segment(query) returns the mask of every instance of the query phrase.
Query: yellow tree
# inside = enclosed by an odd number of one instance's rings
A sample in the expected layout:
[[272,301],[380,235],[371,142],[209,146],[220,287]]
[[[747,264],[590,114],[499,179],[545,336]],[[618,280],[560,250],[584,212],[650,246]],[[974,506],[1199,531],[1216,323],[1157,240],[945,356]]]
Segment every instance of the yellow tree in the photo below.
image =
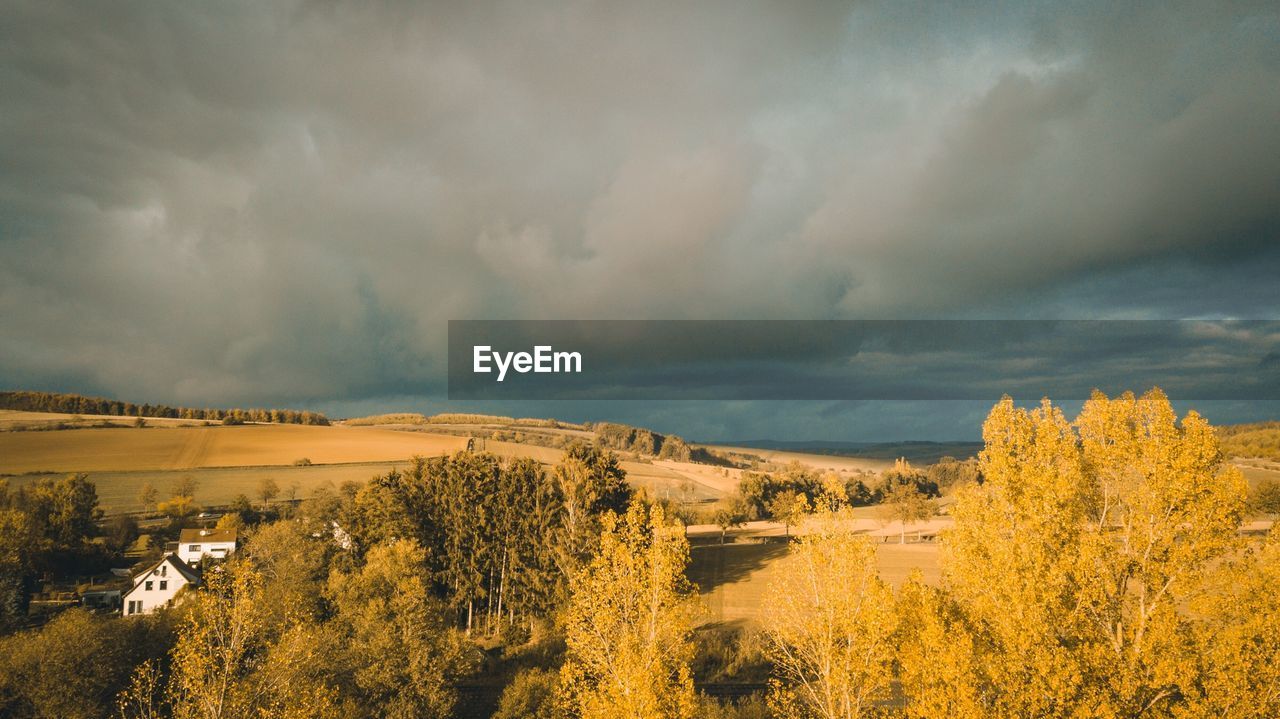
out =
[[136,667],[131,675],[129,685],[118,695],[115,716],[121,719],[162,719],[169,716],[163,690],[162,675],[155,661],[147,660]]
[[852,517],[847,511],[821,513],[806,520],[803,534],[793,545],[767,597],[765,608],[769,655],[775,668],[770,701],[780,718],[856,719],[873,713],[877,701],[886,698],[892,677],[896,620],[892,591],[877,576],[874,547],[867,538],[854,533]]
[[370,548],[364,566],[350,573],[334,572],[330,577],[329,594],[338,611],[334,622],[346,648],[360,702],[367,707],[376,707],[380,716],[404,718],[450,717],[457,695],[451,684],[466,668],[464,646],[458,632],[448,626],[443,605],[432,599],[424,579],[425,553],[414,540],[399,540]]
[[639,502],[633,503],[623,519],[606,513],[599,552],[586,568],[571,580],[572,596],[566,614],[567,654],[558,689],[559,704],[568,715],[585,719],[671,719],[695,716],[696,704],[689,664],[692,654],[693,589],[684,575],[689,549],[682,528],[668,524],[660,505],[646,510]]
[[900,544],[905,544],[905,537],[909,523],[927,520],[934,515],[935,509],[933,502],[912,484],[895,483],[889,486],[885,491],[878,510],[880,517],[887,522],[898,521],[900,531]]
[[[911,708],[941,699],[960,707],[967,696],[980,698],[973,711],[986,716],[1138,717],[1171,715],[1196,677],[1196,650],[1187,638],[1195,623],[1186,610],[1212,565],[1234,552],[1244,490],[1239,472],[1224,466],[1212,428],[1192,411],[1180,423],[1164,395],[1154,390],[1140,399],[1128,394],[1113,400],[1097,393],[1085,405],[1074,427],[1047,400],[1032,412],[1016,408],[1008,398],[996,405],[984,426],[983,484],[961,491],[954,509],[956,526],[944,539],[944,593],[934,601],[935,622],[950,622],[950,639],[941,644],[916,638],[918,651],[902,661],[909,711],[919,717],[927,714]],[[964,659],[972,670],[943,685],[924,681],[924,665],[956,660],[955,652],[966,645],[973,653]]]
[[946,593],[926,585],[917,569],[902,587],[897,602],[899,625],[895,640],[900,683],[907,701],[904,714],[912,719],[933,719],[940,716],[949,719],[979,719],[990,715],[984,703],[982,682],[974,681],[978,671],[975,641],[955,603]]
[[[1034,411],[1018,410],[1008,398],[994,407],[983,428],[986,447],[981,456],[985,483],[959,492],[953,511],[955,526],[944,540],[943,568],[946,588],[973,639],[976,654],[969,662],[971,673],[953,678],[959,685],[932,688],[959,696],[982,694],[989,717],[1067,716],[1083,680],[1075,657],[1061,649],[1064,621],[1073,614],[1071,548],[1077,546],[1084,528],[1083,470],[1073,430],[1059,409],[1046,402]],[[907,687],[909,706],[922,696]],[[934,665],[955,657],[925,656]],[[910,667],[906,674],[921,674],[922,668]]]
[[[177,641],[171,651],[171,673],[162,696],[159,667],[150,661],[137,669],[130,688],[120,696],[119,708],[121,717],[155,717],[165,715],[168,706],[177,719],[216,719],[235,717],[321,719],[343,715],[343,701],[337,681],[347,665],[339,650],[350,639],[325,625],[310,622],[312,611],[296,611],[297,599],[278,585],[307,579],[299,576],[272,577],[261,570],[274,568],[264,555],[247,553],[205,572],[206,586],[187,595],[177,610],[182,617]],[[296,605],[282,609],[280,603]]]
[[342,694],[336,683],[338,671],[345,666],[339,649],[342,637],[327,625],[300,623],[289,626],[259,658],[251,679],[259,697],[257,719],[326,719],[352,716],[352,702]]
[[1157,389],[1137,398],[1128,393],[1112,400],[1098,392],[1086,403],[1077,421],[1087,482],[1086,528],[1079,550],[1074,590],[1081,625],[1076,629],[1090,685],[1088,701],[1118,716],[1161,715],[1186,693],[1182,683],[1195,675],[1195,650],[1185,639],[1192,622],[1184,607],[1198,596],[1211,566],[1239,549],[1238,531],[1245,506],[1246,488],[1239,470],[1224,465],[1216,433],[1208,423],[1192,410],[1179,422],[1167,398]]
[[811,511],[812,507],[806,495],[793,489],[786,489],[777,493],[768,504],[768,508],[774,519],[783,522],[785,534],[789,538],[791,526],[803,520],[804,516]]
[[169,701],[177,719],[217,719],[246,716],[256,711],[262,698],[257,693],[255,684],[245,680],[252,668],[252,660],[265,646],[265,620],[260,603],[262,577],[246,562],[232,561],[206,573],[206,588],[192,595],[182,608],[185,612],[177,642],[171,652],[172,671],[169,686]]
[[1201,649],[1201,664],[1197,682],[1187,691],[1188,705],[1177,715],[1184,718],[1213,717],[1220,719],[1267,719],[1280,716],[1280,590],[1280,535],[1273,529],[1265,544],[1246,553],[1241,559],[1222,565],[1214,574],[1194,606],[1196,614],[1210,618],[1197,627],[1196,640]]

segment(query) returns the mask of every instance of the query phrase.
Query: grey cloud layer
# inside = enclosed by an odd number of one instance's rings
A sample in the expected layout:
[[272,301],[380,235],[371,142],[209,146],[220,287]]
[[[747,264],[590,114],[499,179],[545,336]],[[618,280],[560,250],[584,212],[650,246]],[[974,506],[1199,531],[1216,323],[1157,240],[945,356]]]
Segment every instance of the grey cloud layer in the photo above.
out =
[[[442,391],[445,319],[473,317],[907,317],[998,313],[1096,316],[1099,285],[1134,316],[1184,316],[1186,295],[1280,264],[1274,249],[1280,211],[1280,20],[1272,4],[1202,3],[1119,10],[1104,5],[986,6],[960,11],[906,3],[628,3],[374,3],[70,4],[13,2],[0,29],[0,374],[6,384],[81,390],[178,403],[317,402]],[[1212,305],[1222,315],[1274,316],[1280,290],[1252,287]]]
[[[760,399],[863,400],[995,400],[1007,393],[1025,399],[1049,396],[1059,400],[1088,397],[1095,388],[1111,393],[1158,386],[1180,399],[1280,400],[1280,321],[1047,320],[833,321],[609,321],[466,321],[449,323],[449,398],[454,399],[547,399],[716,400]],[[510,356],[544,346],[545,369],[532,373],[533,363],[512,368]],[[551,350],[578,352],[576,363],[560,371]],[[490,371],[472,369],[478,355]]]

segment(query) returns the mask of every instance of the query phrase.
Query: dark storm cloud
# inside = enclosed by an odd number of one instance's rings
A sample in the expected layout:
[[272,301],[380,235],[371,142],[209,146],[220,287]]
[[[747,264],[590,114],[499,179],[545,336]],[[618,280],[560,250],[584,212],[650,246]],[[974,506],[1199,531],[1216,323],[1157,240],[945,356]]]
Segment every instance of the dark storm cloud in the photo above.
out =
[[[1006,394],[1024,397],[1085,398],[1098,388],[1110,394],[1158,386],[1179,399],[1280,399],[1280,321],[1204,320],[942,320],[678,321],[498,321],[449,322],[449,399],[459,399],[876,400],[995,400]],[[555,355],[572,352],[574,360],[562,364]],[[525,367],[511,360],[517,354],[525,354]]]
[[[759,3],[219,3],[7,4],[0,30],[0,375],[6,385],[98,392],[135,399],[197,404],[357,402],[364,398],[443,393],[445,320],[483,317],[733,318],[1004,316],[1274,316],[1280,305],[1275,282],[1229,290],[1274,252],[1280,209],[1280,20],[1272,3],[1193,3],[1117,9],[1107,4],[943,8],[911,3]],[[1217,298],[1202,311],[1189,299],[1202,291]]]

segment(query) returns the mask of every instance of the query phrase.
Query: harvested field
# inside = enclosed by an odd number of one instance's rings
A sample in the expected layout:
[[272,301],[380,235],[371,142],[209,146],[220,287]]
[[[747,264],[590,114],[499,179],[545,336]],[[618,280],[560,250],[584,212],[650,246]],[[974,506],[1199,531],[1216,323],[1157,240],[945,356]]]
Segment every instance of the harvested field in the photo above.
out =
[[[197,482],[195,502],[203,506],[227,505],[242,493],[257,503],[256,495],[261,482],[265,478],[273,479],[282,491],[282,498],[286,498],[291,487],[296,484],[296,498],[307,499],[321,486],[337,486],[346,481],[364,482],[377,475],[384,474],[394,468],[403,469],[409,463],[401,461],[302,466],[272,466],[131,471],[90,472],[88,477],[96,486],[100,505],[107,514],[145,510],[138,498],[141,488],[148,483],[156,488],[162,499],[169,494],[169,490],[179,479],[190,477]],[[9,480],[19,483],[47,475],[26,475]]]
[[466,447],[466,438],[360,427],[333,427],[271,424],[261,425],[160,428],[112,428],[0,433],[0,474],[16,475],[37,472],[116,472],[146,470],[175,470],[201,468],[289,465],[305,457],[315,464],[327,464],[405,460],[414,455],[435,456],[460,450]]
[[[106,415],[75,415],[56,413],[0,409],[0,431],[17,430],[40,430],[45,427],[54,426],[99,426],[105,424],[122,427],[132,427],[137,419],[133,417]],[[144,418],[148,425],[172,427],[187,426],[192,427],[210,424],[203,420],[164,418],[148,418]]]

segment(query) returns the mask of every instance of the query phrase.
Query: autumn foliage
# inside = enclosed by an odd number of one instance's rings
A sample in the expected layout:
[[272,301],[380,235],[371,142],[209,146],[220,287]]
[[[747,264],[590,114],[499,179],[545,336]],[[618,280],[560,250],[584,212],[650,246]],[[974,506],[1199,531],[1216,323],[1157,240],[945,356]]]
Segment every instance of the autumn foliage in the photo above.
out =
[[[0,639],[0,714],[5,716],[240,717],[449,717],[469,708],[461,690],[482,671],[506,688],[495,701],[499,717],[531,716],[558,719],[856,719],[864,718],[1274,719],[1280,712],[1280,538],[1241,533],[1250,502],[1242,474],[1224,461],[1217,432],[1194,411],[1180,417],[1158,389],[1140,397],[1093,395],[1073,421],[1048,400],[1028,410],[1006,398],[993,407],[983,427],[985,447],[975,463],[947,461],[948,482],[901,462],[876,491],[888,518],[904,524],[932,514],[929,485],[954,490],[953,526],[941,534],[941,580],[928,585],[918,573],[895,592],[877,573],[877,545],[860,531],[846,482],[790,467],[779,479],[747,473],[741,500],[716,520],[722,530],[765,511],[780,521],[777,569],[758,624],[756,696],[734,704],[705,694],[698,592],[685,576],[691,552],[684,526],[630,488],[616,456],[598,447],[574,446],[555,467],[468,451],[318,494],[272,524],[243,519],[246,544],[231,560],[205,569],[204,584],[157,618],[113,619],[69,611],[45,626]],[[97,513],[93,485],[83,476],[0,493],[0,583],[9,600],[62,553],[91,551]],[[26,615],[6,600],[4,616],[15,622]],[[179,486],[174,497],[189,497],[195,487]]]

